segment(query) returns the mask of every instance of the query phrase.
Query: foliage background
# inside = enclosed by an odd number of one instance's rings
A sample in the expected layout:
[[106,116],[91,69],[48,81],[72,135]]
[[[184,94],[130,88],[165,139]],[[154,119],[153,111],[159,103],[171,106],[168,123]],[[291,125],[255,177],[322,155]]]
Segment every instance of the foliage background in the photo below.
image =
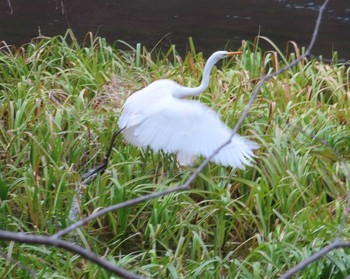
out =
[[[266,83],[239,132],[261,144],[255,163],[244,170],[234,170],[211,164],[202,172],[188,192],[173,194],[129,208],[124,208],[92,222],[67,238],[139,275],[155,278],[275,278],[333,240],[342,217],[347,190],[346,183],[346,171],[349,166],[350,132],[349,124],[350,114],[349,71],[345,65],[337,64],[335,52],[333,64],[326,64],[315,60],[303,61],[293,68]],[[183,59],[178,55],[174,46],[164,53],[155,51],[151,53],[139,46],[129,51],[120,51],[107,44],[103,38],[88,35],[83,45],[79,45],[70,30],[64,37],[44,38],[18,49],[3,45],[0,54],[0,116],[1,200],[0,229],[51,235],[68,225],[67,219],[76,186],[84,172],[101,161],[117,122],[124,101],[128,95],[159,78],[170,78],[188,86],[198,85],[205,62],[202,53],[197,53],[191,40],[191,52]],[[173,156],[161,153],[157,154],[126,145],[120,136],[116,143],[108,171],[86,188],[81,203],[82,215],[88,215],[100,208],[183,183],[193,170],[178,167]],[[251,43],[242,44],[243,57],[220,64],[212,71],[212,80],[207,91],[197,99],[213,108],[229,126],[233,127],[245,107],[260,76],[286,64],[301,52],[295,44],[293,53],[282,53],[271,41],[272,51],[259,50],[259,42]],[[56,278],[96,277],[109,279],[111,274],[77,256],[56,248],[0,241],[2,253],[36,271],[39,277]],[[335,250],[300,274],[300,278],[342,278],[350,273],[350,258],[347,250]],[[20,278],[28,276],[29,271],[1,257],[0,272],[2,277]],[[349,238],[349,228],[346,224],[342,237]]]

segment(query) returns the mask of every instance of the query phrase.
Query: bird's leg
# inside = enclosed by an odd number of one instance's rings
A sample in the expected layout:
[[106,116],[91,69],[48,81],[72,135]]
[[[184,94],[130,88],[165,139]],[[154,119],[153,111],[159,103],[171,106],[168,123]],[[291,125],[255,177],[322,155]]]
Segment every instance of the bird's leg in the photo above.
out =
[[84,181],[87,182],[91,181],[92,180],[96,177],[98,173],[102,174],[105,171],[107,167],[109,158],[113,148],[114,143],[118,135],[122,132],[124,128],[123,128],[114,132],[111,139],[109,147],[106,154],[105,155],[102,164],[91,170],[83,176]]

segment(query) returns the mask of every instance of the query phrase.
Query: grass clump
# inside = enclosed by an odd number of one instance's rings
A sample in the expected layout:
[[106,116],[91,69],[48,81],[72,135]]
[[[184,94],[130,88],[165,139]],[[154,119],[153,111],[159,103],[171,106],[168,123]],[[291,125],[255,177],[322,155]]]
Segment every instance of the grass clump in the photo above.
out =
[[[349,83],[346,66],[337,64],[330,65],[314,60],[303,62],[265,84],[240,132],[261,144],[255,164],[245,170],[235,170],[210,164],[197,179],[188,193],[178,193],[111,213],[89,224],[75,236],[74,241],[124,268],[144,276],[157,278],[275,278],[334,239],[342,216],[347,192],[346,179],[350,150],[350,106]],[[67,226],[67,219],[76,184],[87,170],[101,161],[113,131],[117,128],[117,120],[126,97],[158,78],[170,78],[188,86],[198,85],[205,62],[203,55],[193,50],[183,59],[178,55],[174,46],[165,54],[150,52],[140,47],[126,51],[113,49],[103,38],[88,36],[81,46],[70,31],[64,36],[41,39],[17,49],[3,45],[0,54],[0,154],[1,161],[0,186],[0,229],[50,235]],[[156,154],[127,145],[119,137],[108,170],[86,189],[81,204],[83,214],[87,215],[98,209],[184,182],[193,170],[178,168],[173,157],[162,153]],[[224,61],[222,66],[214,68],[208,90],[198,98],[221,114],[222,119],[232,127],[244,109],[260,76],[289,62],[298,52],[283,56],[281,51],[265,53],[255,45],[246,43],[242,46],[243,56],[235,60]],[[75,278],[83,275],[96,278],[111,278],[109,273],[77,256],[56,248],[1,242],[1,250],[11,258],[36,271],[39,277]],[[301,273],[300,278],[340,278],[349,273],[350,259],[348,251],[336,250]],[[28,276],[28,270],[0,258],[0,276],[19,278]],[[344,226],[343,237],[349,237],[349,226]],[[340,162],[338,154],[345,160]]]

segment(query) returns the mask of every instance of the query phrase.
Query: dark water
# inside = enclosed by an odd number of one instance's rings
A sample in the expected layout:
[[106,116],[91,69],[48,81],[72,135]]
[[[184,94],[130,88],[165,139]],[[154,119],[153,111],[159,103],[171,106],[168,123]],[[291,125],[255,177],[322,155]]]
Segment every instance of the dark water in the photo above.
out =
[[[81,39],[90,31],[106,38],[112,43],[117,40],[122,40],[134,46],[139,42],[151,49],[161,40],[160,46],[166,50],[171,44],[175,44],[182,53],[188,48],[188,37],[192,35],[197,50],[208,54],[215,50],[226,48],[236,49],[240,46],[242,40],[253,40],[257,33],[268,37],[276,43],[280,48],[284,49],[288,40],[293,40],[301,46],[307,45],[313,30],[319,7],[323,1],[251,0],[132,0],[77,0],[71,1],[63,0],[0,0],[0,40],[4,40],[8,43],[18,45],[28,42],[39,34],[50,36],[60,34],[64,34],[67,28],[72,28],[76,36]],[[333,50],[338,50],[340,58],[350,59],[350,0],[331,0],[327,8],[319,37],[313,51],[314,55],[322,55],[326,58],[330,58]],[[9,1],[14,9],[11,15]],[[264,49],[272,49],[266,45],[263,45]]]

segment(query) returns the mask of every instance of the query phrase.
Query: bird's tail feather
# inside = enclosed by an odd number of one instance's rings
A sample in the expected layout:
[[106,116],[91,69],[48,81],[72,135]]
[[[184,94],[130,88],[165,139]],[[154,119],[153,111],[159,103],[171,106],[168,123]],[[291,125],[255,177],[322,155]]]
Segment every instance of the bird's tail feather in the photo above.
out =
[[[252,161],[254,157],[257,157],[253,151],[259,148],[259,144],[253,141],[247,139],[238,135],[233,137],[231,143],[224,147],[223,146],[222,150],[210,160],[220,165],[227,166],[231,166],[237,168],[244,169],[245,165],[250,166]],[[184,152],[179,152],[177,155],[177,160],[181,166],[192,166],[196,162],[197,158],[196,154],[191,154]],[[201,154],[205,157],[212,155],[208,153],[209,154]]]

